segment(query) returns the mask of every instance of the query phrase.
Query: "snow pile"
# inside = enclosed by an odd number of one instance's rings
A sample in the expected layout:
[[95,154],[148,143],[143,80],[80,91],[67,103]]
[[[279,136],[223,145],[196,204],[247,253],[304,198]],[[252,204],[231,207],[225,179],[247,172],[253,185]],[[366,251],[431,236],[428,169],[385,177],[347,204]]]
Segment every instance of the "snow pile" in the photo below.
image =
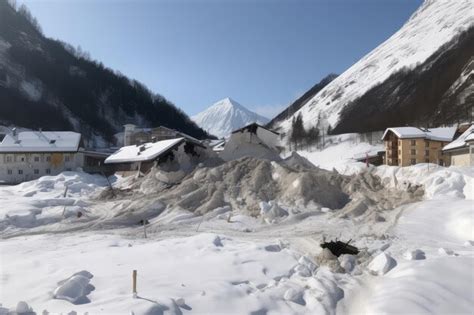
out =
[[3,187],[0,191],[0,201],[2,205],[0,209],[0,231],[6,235],[8,230],[13,232],[16,229],[24,229],[41,228],[42,226],[53,225],[69,218],[77,218],[79,213],[83,214],[87,213],[90,203],[82,200],[99,193],[104,187],[108,186],[107,179],[102,176],[89,174],[80,172],[64,172],[56,176],[45,176],[33,181],[27,182],[14,186]]
[[426,259],[425,253],[421,250],[419,249],[417,249],[413,251],[408,251],[404,253],[404,258],[408,260],[421,260]]
[[268,119],[250,111],[235,101],[229,98],[226,98],[217,102],[204,111],[192,117],[192,120],[196,122],[196,124],[209,133],[218,137],[219,138],[227,137],[233,131],[254,122],[264,125],[268,122]]
[[296,170],[284,164],[251,158],[243,158],[235,161],[230,161],[216,167],[200,167],[176,185],[165,185],[157,179],[153,172],[138,182],[131,196],[127,195],[128,202],[122,205],[120,213],[138,213],[157,201],[171,208],[188,210],[197,214],[205,214],[215,209],[230,206],[233,211],[256,216],[261,215],[268,222],[272,222],[287,215],[290,208],[297,207],[303,209],[310,207],[322,210],[321,208],[340,209],[341,216],[366,218],[370,220],[374,213],[393,208],[399,205],[419,199],[423,192],[415,186],[403,190],[397,189],[385,189],[378,178],[370,173],[349,177],[317,168]]
[[20,301],[19,303],[18,301],[16,308],[9,310],[5,308],[3,308],[0,303],[0,315],[36,315],[36,314],[33,310],[26,302],[22,301]]
[[379,275],[383,275],[385,274],[392,269],[397,265],[396,261],[388,254],[384,252],[378,254],[370,263],[368,266],[368,269],[375,274]]
[[[318,116],[326,117],[329,124],[334,127],[338,122],[340,114],[346,106],[376,85],[384,81],[393,74],[404,69],[410,69],[425,61],[444,44],[474,24],[474,2],[470,0],[447,1],[443,0],[427,0],[421,6],[410,18],[401,29],[335,79],[304,105],[294,116],[301,114],[306,126],[314,125],[314,122],[318,121]],[[291,126],[292,116],[280,124],[287,131]]]
[[54,290],[53,297],[56,299],[61,299],[66,300],[74,304],[83,304],[91,302],[87,296],[87,295],[96,288],[89,283],[93,275],[89,272],[84,270],[74,274],[69,278],[58,283],[59,286]]
[[382,178],[383,184],[392,187],[402,187],[410,184],[423,185],[426,198],[431,199],[450,197],[459,198],[474,199],[474,169],[466,167],[451,167],[447,168],[431,164],[419,164],[407,167],[388,166],[384,165],[376,168],[375,173]]

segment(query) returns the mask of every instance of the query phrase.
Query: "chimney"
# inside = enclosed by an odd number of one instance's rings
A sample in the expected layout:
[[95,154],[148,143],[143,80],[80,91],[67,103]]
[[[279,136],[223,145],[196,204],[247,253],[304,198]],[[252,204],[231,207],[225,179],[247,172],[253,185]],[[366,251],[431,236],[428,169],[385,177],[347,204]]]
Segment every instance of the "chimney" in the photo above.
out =
[[126,146],[132,145],[132,136],[134,132],[136,126],[132,124],[128,124],[124,125],[124,138],[123,145]]
[[19,141],[18,140],[18,133],[16,128],[13,128],[12,131],[12,136],[15,142]]

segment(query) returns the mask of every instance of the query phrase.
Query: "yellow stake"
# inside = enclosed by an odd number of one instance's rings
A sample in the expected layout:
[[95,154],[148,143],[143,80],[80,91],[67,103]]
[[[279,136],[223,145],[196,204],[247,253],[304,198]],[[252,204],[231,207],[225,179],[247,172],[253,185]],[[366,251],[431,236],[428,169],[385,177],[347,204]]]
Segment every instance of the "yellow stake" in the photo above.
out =
[[137,288],[136,284],[137,280],[137,270],[133,270],[132,277],[133,282],[132,285],[133,294],[133,298],[137,298],[137,291],[136,287]]

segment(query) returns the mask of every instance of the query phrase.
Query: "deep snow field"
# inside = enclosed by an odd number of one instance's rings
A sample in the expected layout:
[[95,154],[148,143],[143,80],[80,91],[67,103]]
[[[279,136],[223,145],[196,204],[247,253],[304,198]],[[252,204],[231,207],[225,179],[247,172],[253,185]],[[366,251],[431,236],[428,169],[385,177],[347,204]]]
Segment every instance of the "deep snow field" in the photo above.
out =
[[[146,212],[149,223],[145,230],[138,216],[121,213],[129,204],[126,197],[102,199],[97,197],[109,188],[105,177],[69,172],[14,186],[0,186],[0,314],[149,314],[374,314],[406,313],[472,314],[474,299],[474,168],[446,168],[424,164],[404,168],[383,166],[366,168],[364,164],[344,159],[332,165],[329,158],[325,163],[312,160],[314,164],[349,175],[368,172],[380,177],[384,186],[403,190],[412,185],[421,185],[425,191],[422,200],[383,211],[385,220],[365,222],[361,219],[340,217],[337,210],[316,206],[296,207],[270,220],[233,211],[228,207],[220,207],[201,216],[180,208],[173,208],[157,203],[152,210]],[[347,240],[360,249],[359,256],[344,255],[338,258],[333,257],[320,247],[322,240]],[[131,187],[135,179],[111,177],[111,181],[117,192]],[[138,298],[132,296],[132,270],[138,270]],[[273,203],[262,203],[262,214],[277,209]],[[306,154],[309,160],[318,154]]]

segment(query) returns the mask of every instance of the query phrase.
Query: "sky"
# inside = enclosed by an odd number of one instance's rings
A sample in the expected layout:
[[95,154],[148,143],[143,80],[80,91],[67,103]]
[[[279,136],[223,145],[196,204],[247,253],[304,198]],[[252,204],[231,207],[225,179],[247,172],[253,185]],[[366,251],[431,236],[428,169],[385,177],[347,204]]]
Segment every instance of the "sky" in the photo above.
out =
[[46,36],[67,42],[90,53],[91,57],[107,66],[143,83],[153,92],[161,94],[190,115],[196,114],[221,99],[231,97],[249,109],[267,117],[271,118],[329,73],[341,73],[397,31],[421,4],[421,0],[184,0],[17,0],[19,4],[24,2],[41,25]]

